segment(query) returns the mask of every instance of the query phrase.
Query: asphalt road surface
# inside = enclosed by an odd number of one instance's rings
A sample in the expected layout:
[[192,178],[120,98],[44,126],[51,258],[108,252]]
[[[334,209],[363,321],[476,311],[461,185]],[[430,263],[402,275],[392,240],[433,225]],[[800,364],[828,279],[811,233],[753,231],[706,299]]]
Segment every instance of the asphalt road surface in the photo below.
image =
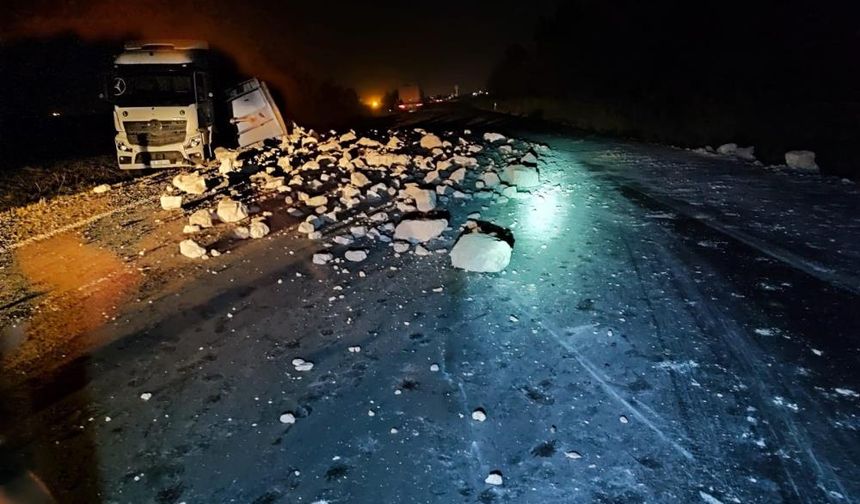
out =
[[[519,128],[522,124],[437,116],[432,112],[405,120],[437,128],[494,127],[549,144],[554,154],[541,164],[542,187],[530,195],[482,210],[478,200],[452,209],[452,225],[460,225],[471,211],[514,232],[514,258],[503,274],[477,274],[451,269],[447,255],[393,257],[389,249],[373,249],[360,278],[310,264],[311,243],[279,236],[222,271],[103,328],[117,340],[69,366],[51,382],[17,390],[9,404],[24,405],[8,431],[19,465],[34,472],[63,503],[470,503],[675,502],[734,503],[854,502],[860,498],[860,344],[860,191],[851,183],[783,172],[664,147]],[[296,357],[314,362],[313,370],[300,373],[291,363]],[[490,471],[501,471],[502,485],[484,483]],[[294,425],[279,421],[285,411],[295,415]],[[478,407],[487,415],[483,423],[471,417]]]

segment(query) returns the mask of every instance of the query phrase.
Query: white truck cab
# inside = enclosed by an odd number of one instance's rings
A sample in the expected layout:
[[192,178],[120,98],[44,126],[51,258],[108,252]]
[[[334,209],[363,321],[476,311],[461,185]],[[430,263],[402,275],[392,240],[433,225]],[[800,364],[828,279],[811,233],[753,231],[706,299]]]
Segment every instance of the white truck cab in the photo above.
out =
[[118,164],[121,169],[135,169],[192,166],[202,162],[211,155],[214,114],[214,97],[208,65],[208,45],[204,42],[176,40],[138,41],[126,43],[124,51],[115,58],[112,71],[106,83],[106,95],[114,105],[113,118],[116,131],[115,144]]

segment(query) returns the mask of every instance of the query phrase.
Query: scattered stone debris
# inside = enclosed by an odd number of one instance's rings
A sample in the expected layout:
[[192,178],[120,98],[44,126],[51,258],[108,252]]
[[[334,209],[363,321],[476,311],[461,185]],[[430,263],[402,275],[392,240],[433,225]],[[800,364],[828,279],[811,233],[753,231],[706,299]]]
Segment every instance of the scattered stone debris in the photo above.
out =
[[97,186],[92,189],[92,192],[96,194],[102,194],[107,192],[111,190],[111,186],[108,184],[102,184]]
[[152,397],[152,393],[147,392],[140,394],[140,399],[145,402],[149,401]]
[[292,412],[286,412],[282,414],[281,414],[279,418],[280,423],[290,425],[295,424],[296,420],[296,418]]
[[575,451],[568,451],[566,452],[565,453],[565,457],[571,459],[577,460],[582,458],[582,456],[579,452]]
[[[192,236],[207,230],[207,238],[259,239],[272,233],[269,217],[280,211],[294,220],[286,225],[322,246],[313,257],[314,264],[342,268],[342,264],[366,261],[374,244],[391,243],[394,253],[425,257],[448,253],[450,238],[442,235],[449,229],[450,206],[463,206],[480,199],[483,211],[493,204],[504,204],[519,191],[527,192],[540,183],[539,158],[547,151],[544,146],[508,138],[495,132],[482,135],[429,132],[418,128],[393,132],[370,130],[360,138],[353,131],[319,133],[296,126],[281,142],[255,146],[239,151],[216,149],[217,174],[211,165],[174,176],[163,198],[166,208],[181,209],[183,194],[206,195],[218,199],[214,209],[205,196],[187,203],[195,206],[183,231]],[[484,236],[461,236],[452,250],[452,265],[473,271],[502,271],[510,259],[511,245],[492,234]],[[265,202],[276,198],[284,203],[281,210]]]

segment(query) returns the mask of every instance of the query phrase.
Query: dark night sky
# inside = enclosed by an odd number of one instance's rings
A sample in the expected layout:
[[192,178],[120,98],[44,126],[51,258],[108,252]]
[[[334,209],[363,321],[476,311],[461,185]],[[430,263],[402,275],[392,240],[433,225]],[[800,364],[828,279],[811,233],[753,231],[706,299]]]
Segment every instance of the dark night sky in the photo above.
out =
[[277,82],[293,63],[321,78],[330,77],[334,82],[355,88],[362,98],[379,95],[406,81],[417,81],[431,94],[447,92],[457,83],[464,92],[484,87],[490,69],[499,59],[508,45],[514,42],[528,43],[538,18],[551,14],[556,0],[475,2],[463,1],[408,2],[404,1],[295,2],[270,0],[236,2],[227,0],[130,2],[126,0],[64,1],[38,0],[19,7],[5,19],[5,38],[45,36],[72,31],[88,40],[121,39],[136,35],[144,37],[202,38],[235,57],[246,72]]

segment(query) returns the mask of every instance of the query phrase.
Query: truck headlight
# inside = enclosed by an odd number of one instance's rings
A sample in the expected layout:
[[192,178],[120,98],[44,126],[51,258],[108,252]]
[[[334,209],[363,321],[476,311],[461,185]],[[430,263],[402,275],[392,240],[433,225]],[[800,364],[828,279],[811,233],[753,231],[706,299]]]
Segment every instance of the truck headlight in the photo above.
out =
[[195,148],[199,146],[202,142],[202,137],[198,135],[194,137],[189,141],[188,146],[190,148]]
[[122,152],[132,152],[132,148],[128,145],[121,141],[116,141],[116,149]]

